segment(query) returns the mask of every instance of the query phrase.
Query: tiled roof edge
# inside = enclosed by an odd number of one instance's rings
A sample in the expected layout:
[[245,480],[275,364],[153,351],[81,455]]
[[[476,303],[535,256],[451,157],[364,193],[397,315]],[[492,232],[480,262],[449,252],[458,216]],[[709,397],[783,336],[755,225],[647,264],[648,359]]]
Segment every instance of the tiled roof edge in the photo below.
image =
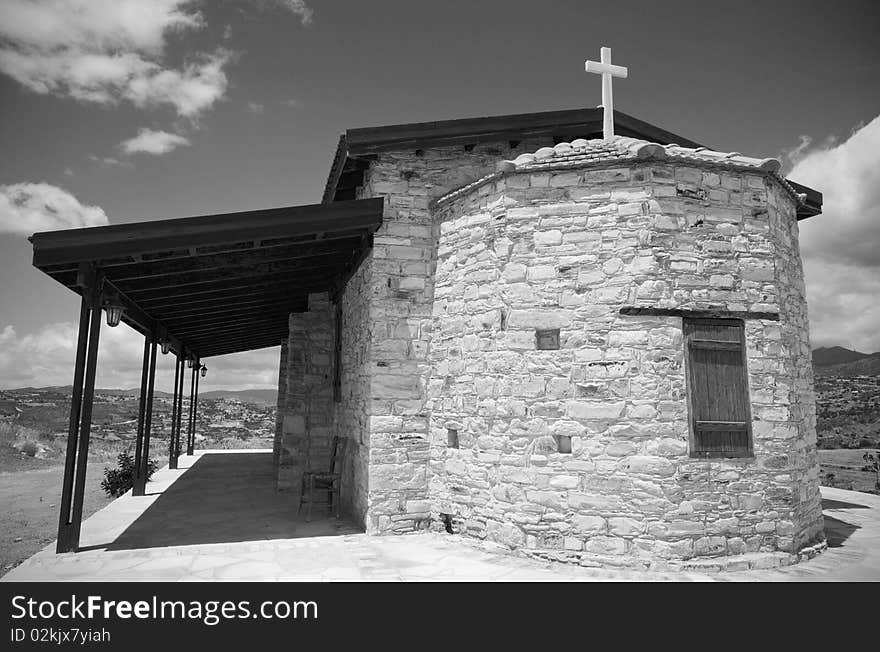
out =
[[[767,175],[775,179],[799,206],[805,203],[806,196],[796,191],[779,172],[782,163],[777,159],[747,157],[737,152],[728,153],[702,148],[686,148],[676,144],[664,145],[630,137],[616,136],[613,141],[577,139],[571,142],[562,142],[552,147],[543,147],[532,153],[522,154],[513,160],[502,160],[497,165],[497,171],[458,188],[442,196],[432,203],[437,206],[447,203],[495,179],[511,174],[539,171],[605,166],[622,162],[643,161],[658,161],[681,162],[727,170],[745,170]],[[585,158],[577,159],[578,154],[583,154]],[[586,159],[591,153],[595,156]]]

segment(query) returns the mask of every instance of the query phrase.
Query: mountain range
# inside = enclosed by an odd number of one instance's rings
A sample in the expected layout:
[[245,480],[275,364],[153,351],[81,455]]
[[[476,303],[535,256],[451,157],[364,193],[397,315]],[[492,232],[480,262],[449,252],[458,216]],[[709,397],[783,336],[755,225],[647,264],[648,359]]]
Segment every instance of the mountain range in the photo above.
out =
[[812,351],[812,358],[814,371],[817,375],[838,376],[880,375],[880,352],[867,354],[837,346],[832,347],[821,347]]
[[[250,389],[248,390],[215,390],[204,392],[199,392],[199,399],[216,399],[221,398],[238,400],[247,403],[251,403],[259,405],[275,405],[277,401],[277,389]],[[102,389],[96,388],[95,393],[107,396],[125,396],[138,397],[140,389],[136,388],[130,389]],[[70,394],[73,386],[56,386],[37,388],[30,387],[20,388],[14,391],[27,391],[54,392],[66,395]],[[158,390],[154,390],[154,396],[170,398],[171,393]],[[187,397],[189,389],[185,388]]]

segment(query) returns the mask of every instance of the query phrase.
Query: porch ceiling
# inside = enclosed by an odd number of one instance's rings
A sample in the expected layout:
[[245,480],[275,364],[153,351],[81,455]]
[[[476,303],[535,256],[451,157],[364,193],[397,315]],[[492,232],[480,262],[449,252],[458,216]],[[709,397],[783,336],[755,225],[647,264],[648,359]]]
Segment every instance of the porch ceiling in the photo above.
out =
[[352,275],[372,246],[372,235],[382,222],[383,199],[377,198],[204,216],[37,233],[31,236],[34,266],[77,293],[82,294],[78,273],[82,264],[93,265],[105,275],[105,294],[118,296],[125,309],[122,320],[140,332],[168,338],[175,353],[190,352],[201,358],[278,345],[287,335],[289,313],[306,310],[308,293],[338,290]]

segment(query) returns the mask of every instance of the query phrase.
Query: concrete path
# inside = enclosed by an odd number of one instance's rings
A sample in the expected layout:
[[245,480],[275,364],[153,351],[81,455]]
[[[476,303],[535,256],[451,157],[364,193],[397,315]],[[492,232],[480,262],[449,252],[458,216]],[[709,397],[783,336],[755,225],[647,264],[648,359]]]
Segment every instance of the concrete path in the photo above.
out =
[[56,555],[52,544],[5,575],[1,581],[254,581],[842,581],[880,581],[880,496],[822,487],[829,549],[812,560],[781,569],[728,572],[646,572],[581,568],[570,564],[544,563],[509,553],[499,548],[449,534],[423,533],[401,536],[366,536],[353,524],[318,515],[310,524],[295,518],[296,506],[291,495],[274,492],[270,451],[206,451],[181,459],[180,470],[161,469],[148,486],[148,496],[134,498],[128,493],[84,521],[80,553]]

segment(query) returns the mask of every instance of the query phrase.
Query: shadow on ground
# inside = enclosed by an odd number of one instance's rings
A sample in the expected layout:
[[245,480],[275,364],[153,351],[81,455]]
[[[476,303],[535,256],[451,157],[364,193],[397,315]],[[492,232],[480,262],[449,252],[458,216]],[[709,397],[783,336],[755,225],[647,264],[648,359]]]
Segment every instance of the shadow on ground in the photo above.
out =
[[869,509],[869,506],[856,503],[840,501],[829,499],[822,499],[821,506],[823,510],[832,509]]
[[110,551],[184,545],[223,543],[351,534],[363,531],[343,518],[338,520],[318,512],[309,524],[296,516],[296,504],[290,494],[276,492],[271,452],[205,454],[154,501],[152,505],[113,542],[105,546],[92,546]]

